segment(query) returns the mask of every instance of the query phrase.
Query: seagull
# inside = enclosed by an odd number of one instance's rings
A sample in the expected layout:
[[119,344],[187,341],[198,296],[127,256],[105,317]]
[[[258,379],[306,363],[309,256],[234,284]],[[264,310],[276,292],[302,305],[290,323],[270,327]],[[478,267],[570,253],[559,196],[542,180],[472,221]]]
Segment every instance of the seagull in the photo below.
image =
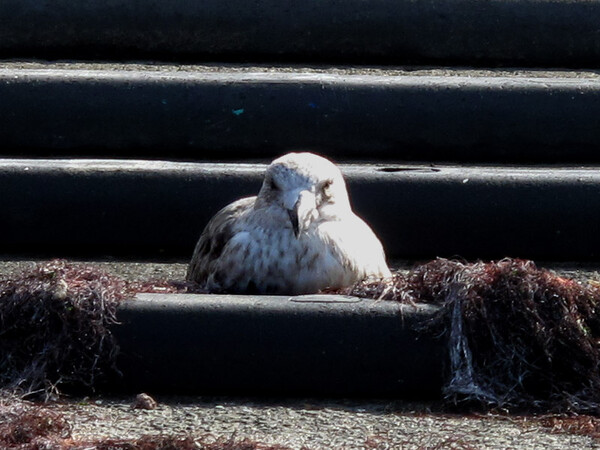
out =
[[267,168],[262,186],[257,196],[237,200],[221,210],[209,221],[199,239],[189,265],[186,280],[198,283],[212,293],[298,295],[315,293],[326,288],[336,289],[347,287],[368,278],[385,278],[391,276],[381,243],[370,227],[352,211],[344,179],[339,169],[329,160],[311,153],[288,153],[272,162]]

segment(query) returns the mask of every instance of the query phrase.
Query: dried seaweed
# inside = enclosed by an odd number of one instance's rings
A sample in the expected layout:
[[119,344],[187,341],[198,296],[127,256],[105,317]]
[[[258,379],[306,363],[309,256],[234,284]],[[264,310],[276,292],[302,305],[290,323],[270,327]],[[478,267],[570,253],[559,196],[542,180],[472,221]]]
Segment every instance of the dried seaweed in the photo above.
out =
[[138,439],[116,440],[109,439],[94,443],[94,448],[98,450],[189,450],[195,449],[210,450],[289,450],[289,447],[278,445],[263,444],[247,438],[243,439],[226,438],[224,437],[215,438],[209,434],[198,438],[175,436],[144,436]]
[[92,387],[115,358],[116,344],[108,327],[116,322],[116,307],[124,297],[126,286],[124,282],[97,269],[85,266],[75,266],[59,260],[35,266],[32,270],[14,279],[0,281],[0,383],[2,387],[28,394],[41,392],[47,395],[57,392],[60,385],[71,384]]
[[551,433],[562,434],[567,433],[577,435],[587,436],[597,440],[600,439],[600,418],[587,415],[572,415],[568,416],[564,415],[547,415],[535,419],[533,422],[536,425],[540,425],[548,429]]
[[432,326],[443,330],[448,342],[449,375],[445,388],[446,400],[453,403],[470,402],[490,407],[538,409],[600,413],[600,315],[598,311],[600,292],[598,286],[562,277],[548,270],[540,269],[531,261],[509,259],[493,262],[466,263],[444,259],[438,259],[416,267],[406,275],[396,274],[392,280],[361,283],[344,293],[407,302],[426,302],[441,305],[441,313]]
[[111,326],[117,323],[116,310],[119,302],[137,292],[184,292],[190,286],[165,282],[155,283],[127,282],[98,268],[82,264],[74,264],[59,260],[36,265],[32,269],[10,279],[0,280],[0,387],[24,395],[38,394],[46,399],[67,386],[72,389],[93,389],[102,377],[116,370],[114,363],[118,348],[111,331]]
[[16,448],[22,449],[58,448],[54,445],[58,440],[62,441],[69,438],[71,433],[71,426],[61,414],[44,407],[21,401],[15,397],[4,393],[0,399],[0,446],[4,449]]
[[[361,283],[340,293],[412,303],[425,302],[441,305],[439,316],[429,325],[429,329],[444,335],[448,343],[448,375],[445,390],[446,401],[453,404],[472,402],[489,407],[537,409],[600,414],[600,286],[559,276],[551,271],[539,268],[531,261],[509,259],[493,262],[469,263],[444,259],[437,260],[417,266],[408,273],[397,272],[391,279]],[[80,386],[92,389],[103,376],[114,370],[117,345],[110,330],[117,320],[115,314],[119,302],[137,292],[191,292],[198,287],[181,283],[129,283],[93,267],[61,261],[40,264],[15,279],[0,281],[0,386],[24,394],[40,393],[47,398],[66,386]]]

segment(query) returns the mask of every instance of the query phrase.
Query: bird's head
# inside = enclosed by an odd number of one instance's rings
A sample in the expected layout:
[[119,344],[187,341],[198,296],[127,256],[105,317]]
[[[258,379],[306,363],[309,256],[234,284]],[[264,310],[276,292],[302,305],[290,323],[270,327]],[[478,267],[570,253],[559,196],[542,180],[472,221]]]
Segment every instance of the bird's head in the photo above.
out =
[[312,222],[320,220],[336,220],[351,211],[345,183],[341,172],[331,161],[311,153],[289,153],[275,160],[268,166],[263,183],[257,199],[257,207],[274,206],[282,209],[289,217],[296,238],[307,229]]

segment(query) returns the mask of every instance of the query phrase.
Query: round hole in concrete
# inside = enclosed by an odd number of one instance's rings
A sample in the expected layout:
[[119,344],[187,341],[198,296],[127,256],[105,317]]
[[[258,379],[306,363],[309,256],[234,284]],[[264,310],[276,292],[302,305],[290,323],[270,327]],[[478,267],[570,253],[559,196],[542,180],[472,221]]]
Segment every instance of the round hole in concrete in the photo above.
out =
[[294,302],[303,303],[357,303],[363,301],[357,297],[344,295],[318,294],[310,294],[308,295],[301,295],[293,297],[290,297],[290,301]]
[[441,169],[432,167],[426,167],[398,166],[391,166],[387,167],[382,167],[377,169],[378,171],[383,172],[389,173],[402,172],[432,172],[430,173],[440,172]]

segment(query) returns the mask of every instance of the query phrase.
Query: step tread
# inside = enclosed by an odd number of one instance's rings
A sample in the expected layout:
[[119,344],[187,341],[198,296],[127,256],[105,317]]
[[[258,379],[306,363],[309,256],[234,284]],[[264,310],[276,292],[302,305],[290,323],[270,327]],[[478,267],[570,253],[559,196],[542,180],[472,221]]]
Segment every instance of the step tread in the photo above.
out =
[[55,58],[76,57],[190,59],[272,60],[335,61],[365,61],[438,63],[457,62],[464,64],[515,64],[567,66],[598,65],[600,50],[597,35],[600,18],[600,2],[596,0],[577,1],[503,0],[488,2],[473,0],[415,2],[411,0],[370,1],[367,8],[363,0],[305,2],[261,0],[250,2],[239,0],[207,0],[202,2],[145,0],[138,3],[121,0],[107,2],[77,2],[61,0],[42,5],[38,0],[4,0],[0,5],[0,17],[10,17],[0,31],[0,56],[47,55]]
[[294,69],[286,70],[218,68],[214,70],[157,70],[151,66],[110,67],[67,64],[59,67],[0,68],[0,123],[0,139],[3,143],[3,155],[132,157],[200,159],[213,158],[236,159],[273,157],[291,149],[308,149],[337,158],[361,158],[444,161],[561,162],[600,162],[600,75],[592,71],[566,72],[478,71],[459,70],[442,72],[384,71],[338,71]]
[[[435,257],[500,258],[505,256],[562,261],[600,261],[600,170],[595,166],[565,167],[504,167],[349,164],[340,166],[346,176],[352,203],[356,212],[368,222],[380,237],[390,259],[426,259]],[[187,163],[152,161],[16,160],[0,161],[0,182],[4,194],[0,199],[0,248],[7,254],[47,256],[114,256],[188,259],[203,227],[220,208],[241,197],[256,195],[261,184],[265,166],[260,164]]]
[[299,64],[226,64],[222,63],[194,64],[189,63],[173,64],[154,62],[61,61],[21,60],[0,60],[0,75],[38,74],[53,73],[64,75],[79,73],[92,75],[107,73],[127,74],[136,72],[153,75],[176,75],[180,77],[193,76],[200,74],[229,74],[256,74],[257,78],[265,73],[275,78],[279,75],[291,77],[295,76],[328,75],[335,77],[351,76],[396,77],[453,77],[482,78],[514,78],[518,79],[529,78],[542,78],[559,79],[563,78],[600,79],[600,69],[528,68],[489,68],[449,67],[358,65],[351,66],[324,64],[303,65]]

